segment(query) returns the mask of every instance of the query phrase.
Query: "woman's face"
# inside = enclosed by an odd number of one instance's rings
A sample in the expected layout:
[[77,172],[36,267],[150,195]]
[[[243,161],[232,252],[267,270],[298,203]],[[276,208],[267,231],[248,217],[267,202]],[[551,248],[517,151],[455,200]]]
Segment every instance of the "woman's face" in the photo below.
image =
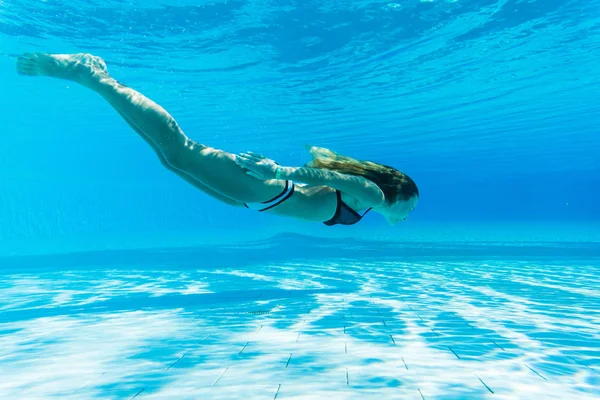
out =
[[416,207],[419,199],[418,196],[414,196],[407,200],[401,200],[396,202],[390,206],[388,206],[382,210],[377,210],[382,213],[388,222],[393,225],[406,220],[410,212],[412,212]]

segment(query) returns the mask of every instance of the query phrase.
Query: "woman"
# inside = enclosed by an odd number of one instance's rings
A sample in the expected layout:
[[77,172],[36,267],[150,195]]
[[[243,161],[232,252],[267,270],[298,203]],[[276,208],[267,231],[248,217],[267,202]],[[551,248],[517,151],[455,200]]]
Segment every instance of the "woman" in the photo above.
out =
[[370,162],[363,162],[335,154],[327,149],[311,147],[313,159],[306,167],[283,167],[268,158],[251,153],[235,155],[197,143],[187,137],[170,114],[157,104],[136,91],[119,83],[109,75],[104,60],[89,54],[56,54],[35,53],[22,55],[17,61],[18,74],[33,76],[46,76],[74,81],[100,94],[155,151],[163,165],[202,191],[228,204],[333,225],[339,224],[350,225],[357,223],[370,210],[380,212],[392,225],[404,219],[416,206],[419,196],[417,186],[408,176],[390,167]]

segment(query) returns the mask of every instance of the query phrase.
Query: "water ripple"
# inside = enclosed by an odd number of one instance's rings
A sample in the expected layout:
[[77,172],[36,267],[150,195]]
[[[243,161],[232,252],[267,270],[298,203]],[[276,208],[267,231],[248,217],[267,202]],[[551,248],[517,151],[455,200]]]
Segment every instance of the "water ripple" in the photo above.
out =
[[[431,168],[447,168],[447,158],[475,161],[481,157],[491,158],[496,169],[599,169],[594,157],[600,148],[600,142],[592,127],[599,110],[594,97],[600,86],[595,76],[600,48],[600,28],[596,1],[519,2],[510,0],[446,1],[387,3],[367,1],[335,2],[260,2],[220,1],[195,4],[188,2],[92,2],[47,0],[43,3],[28,1],[5,1],[1,12],[0,33],[7,39],[6,53],[16,55],[23,49],[94,51],[105,57],[119,78],[151,95],[159,80],[174,93],[164,101],[170,111],[184,119],[191,130],[200,125],[210,135],[199,140],[217,141],[220,134],[237,143],[248,142],[248,130],[255,131],[273,152],[284,146],[299,146],[298,132],[303,132],[302,141],[352,148],[385,147],[390,155],[400,151],[439,160]],[[460,156],[446,146],[446,142],[460,143]],[[569,164],[552,163],[553,159],[569,155]],[[514,153],[523,153],[523,159],[515,164]],[[563,147],[568,131],[570,148]]]

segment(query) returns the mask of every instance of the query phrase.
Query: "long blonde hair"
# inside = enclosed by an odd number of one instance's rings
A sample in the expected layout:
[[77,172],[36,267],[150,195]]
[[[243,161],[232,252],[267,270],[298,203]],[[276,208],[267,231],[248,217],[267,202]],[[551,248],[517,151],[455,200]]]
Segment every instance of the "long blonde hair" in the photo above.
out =
[[407,200],[414,196],[419,196],[418,188],[414,181],[407,175],[392,167],[368,161],[360,161],[353,158],[341,155],[325,148],[313,146],[307,147],[313,158],[310,162],[305,165],[308,167],[325,169],[335,171],[344,174],[364,177],[378,185],[384,194],[386,203],[390,205],[399,200]]

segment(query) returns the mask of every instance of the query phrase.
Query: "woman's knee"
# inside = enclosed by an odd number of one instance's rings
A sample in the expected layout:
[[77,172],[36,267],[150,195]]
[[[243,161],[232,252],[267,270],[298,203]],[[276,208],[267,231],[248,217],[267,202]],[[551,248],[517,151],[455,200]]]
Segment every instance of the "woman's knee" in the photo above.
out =
[[188,174],[205,185],[227,197],[239,202],[249,202],[264,201],[269,194],[265,195],[258,187],[265,188],[264,183],[247,175],[235,162],[231,155],[223,151],[194,143],[190,146],[179,146],[168,149],[163,149],[164,161],[168,169],[184,172]]
[[192,162],[191,157],[193,157],[193,152],[189,147],[184,145],[174,146],[167,149],[161,149],[164,157],[161,161],[168,168],[174,168],[181,171],[186,171],[190,166]]

